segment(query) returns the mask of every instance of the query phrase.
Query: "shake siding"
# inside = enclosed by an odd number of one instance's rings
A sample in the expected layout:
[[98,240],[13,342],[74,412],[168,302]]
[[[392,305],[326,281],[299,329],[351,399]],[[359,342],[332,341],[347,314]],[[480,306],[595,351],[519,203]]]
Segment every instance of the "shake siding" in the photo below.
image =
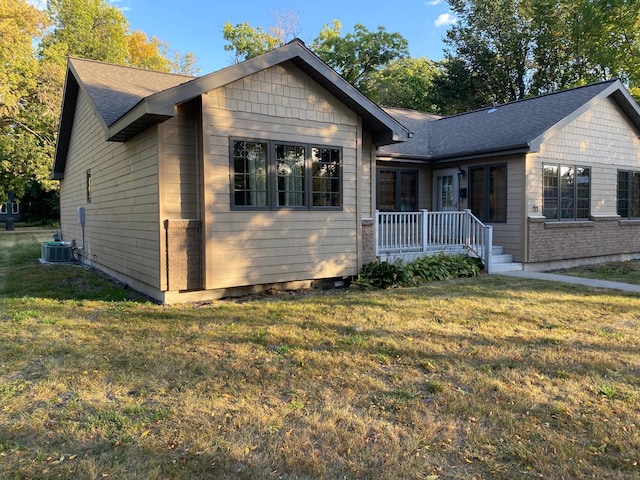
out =
[[612,99],[605,99],[555,134],[543,142],[539,153],[530,155],[527,164],[529,180],[528,189],[528,215],[542,215],[542,165],[546,163],[591,166],[591,215],[602,216],[616,215],[617,169],[640,170],[640,142],[637,131]]
[[[358,273],[358,219],[356,180],[358,119],[356,115],[292,64],[283,64],[245,78],[203,96],[203,111],[206,159],[204,174],[205,185],[204,193],[206,253],[206,288],[217,288],[353,275]],[[261,211],[232,211],[230,207],[230,137],[241,137],[342,147],[343,176],[342,211],[287,210]]]
[[[86,260],[104,268],[120,277],[129,278],[155,288],[159,287],[159,235],[158,214],[156,129],[152,128],[126,143],[105,142],[105,132],[84,92],[80,92],[77,104],[72,137],[70,143],[64,179],[61,183],[61,225],[64,239],[68,241],[75,240],[77,247],[82,246],[82,232],[77,220],[77,208],[81,206],[86,208],[84,243]],[[86,172],[91,169],[92,187],[92,202],[87,204],[86,191]]]

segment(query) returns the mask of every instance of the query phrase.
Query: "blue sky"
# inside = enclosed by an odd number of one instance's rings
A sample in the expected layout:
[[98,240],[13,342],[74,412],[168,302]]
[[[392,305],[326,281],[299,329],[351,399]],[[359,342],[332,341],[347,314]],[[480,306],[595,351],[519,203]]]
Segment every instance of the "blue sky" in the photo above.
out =
[[[232,64],[232,55],[223,48],[225,42],[222,36],[222,28],[227,21],[233,24],[248,22],[252,26],[266,29],[275,23],[274,18],[278,12],[296,11],[299,15],[300,38],[310,44],[324,25],[337,18],[343,25],[343,35],[352,31],[355,24],[360,23],[370,30],[374,30],[383,25],[388,32],[398,32],[408,40],[410,53],[414,57],[427,57],[433,60],[440,60],[444,56],[442,39],[448,27],[454,19],[445,0],[408,0],[396,1],[356,0],[317,0],[313,1],[287,0],[263,1],[255,0],[110,0],[123,10],[132,30],[143,30],[149,37],[154,36],[168,43],[171,49],[184,53],[193,52],[203,75]],[[29,0],[34,4],[45,4],[44,0]]]

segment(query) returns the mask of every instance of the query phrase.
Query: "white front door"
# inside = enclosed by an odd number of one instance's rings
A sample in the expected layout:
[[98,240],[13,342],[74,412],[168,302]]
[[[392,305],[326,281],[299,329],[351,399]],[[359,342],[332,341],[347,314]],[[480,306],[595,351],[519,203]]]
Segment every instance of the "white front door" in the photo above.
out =
[[433,190],[434,194],[433,211],[457,211],[459,206],[459,189],[458,168],[451,169],[435,170],[433,178],[434,183]]

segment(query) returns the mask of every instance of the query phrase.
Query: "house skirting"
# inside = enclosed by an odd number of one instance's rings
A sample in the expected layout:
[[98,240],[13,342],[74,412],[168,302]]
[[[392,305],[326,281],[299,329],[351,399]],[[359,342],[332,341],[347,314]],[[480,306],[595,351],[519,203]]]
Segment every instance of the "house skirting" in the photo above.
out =
[[630,220],[622,220],[617,216],[594,216],[588,221],[566,222],[549,222],[543,217],[537,218],[531,216],[528,220],[528,254],[525,270],[547,270],[551,268],[562,268],[609,261],[621,261],[640,258],[640,221]]

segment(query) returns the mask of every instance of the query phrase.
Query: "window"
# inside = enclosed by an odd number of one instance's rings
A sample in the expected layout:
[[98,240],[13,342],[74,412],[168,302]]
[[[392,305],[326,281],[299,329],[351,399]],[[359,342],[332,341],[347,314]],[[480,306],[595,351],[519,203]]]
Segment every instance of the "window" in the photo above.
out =
[[232,194],[233,207],[259,209],[295,208],[299,209],[318,208],[341,208],[341,149],[337,148],[288,143],[273,141],[258,141],[233,139],[231,149],[231,160],[233,171]]
[[617,212],[620,217],[628,219],[636,218],[640,218],[640,172],[634,171],[624,171],[620,170],[618,173],[617,200]]
[[379,211],[393,212],[414,211],[418,211],[418,171],[412,170],[386,169],[378,171],[378,192],[377,207]]
[[91,203],[92,199],[92,188],[91,175],[91,171],[89,168],[86,172],[86,197],[87,203]]
[[584,220],[590,218],[590,168],[577,166],[551,165],[543,165],[543,215],[550,220]]
[[469,170],[469,205],[474,215],[484,222],[506,222],[507,218],[507,165],[487,165],[489,166],[471,167]]

